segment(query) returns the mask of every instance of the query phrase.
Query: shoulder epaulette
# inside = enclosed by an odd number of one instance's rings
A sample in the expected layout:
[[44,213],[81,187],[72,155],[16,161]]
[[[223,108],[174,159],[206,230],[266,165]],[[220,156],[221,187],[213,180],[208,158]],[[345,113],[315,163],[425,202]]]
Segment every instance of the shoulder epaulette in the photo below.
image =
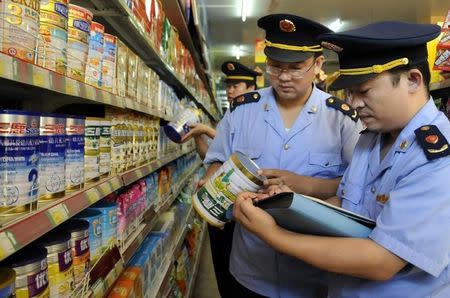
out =
[[326,105],[340,111],[351,118],[353,121],[357,122],[359,118],[357,111],[354,109],[348,104],[343,100],[336,97],[331,97],[326,100]]
[[255,92],[249,92],[238,96],[231,101],[230,108],[230,112],[233,112],[235,108],[241,105],[248,103],[258,102],[261,97],[261,96],[258,92],[254,91]]
[[435,125],[425,125],[415,130],[416,137],[419,144],[423,149],[426,156],[428,160],[431,160],[446,156],[450,154],[449,145],[445,137],[444,136]]

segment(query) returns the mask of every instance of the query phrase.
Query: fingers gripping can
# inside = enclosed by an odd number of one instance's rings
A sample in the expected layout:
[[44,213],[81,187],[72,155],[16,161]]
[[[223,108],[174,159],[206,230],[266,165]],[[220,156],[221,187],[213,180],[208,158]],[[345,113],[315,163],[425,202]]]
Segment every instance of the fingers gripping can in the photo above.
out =
[[199,116],[199,110],[192,108],[186,108],[177,116],[175,120],[164,126],[164,131],[168,138],[174,142],[179,143],[185,135],[189,132],[190,128],[189,129],[189,124],[197,123],[200,121]]
[[196,211],[213,226],[222,227],[228,221],[226,218],[226,212],[230,205],[234,203],[238,193],[246,191],[255,192],[261,188],[263,184],[263,178],[257,174],[259,168],[257,164],[252,161],[249,157],[239,152],[235,152],[230,157],[205,184],[193,196],[193,205]]

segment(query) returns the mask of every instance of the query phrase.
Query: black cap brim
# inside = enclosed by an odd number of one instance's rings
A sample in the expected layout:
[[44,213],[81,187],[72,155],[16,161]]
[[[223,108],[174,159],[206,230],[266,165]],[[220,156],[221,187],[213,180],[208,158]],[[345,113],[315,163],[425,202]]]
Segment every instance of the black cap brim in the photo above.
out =
[[236,79],[225,79],[227,78],[224,79],[225,83],[230,83],[234,84],[235,83],[246,82],[254,84],[256,84],[256,79],[252,80],[248,80]]
[[271,47],[266,47],[264,50],[265,55],[269,58],[276,61],[289,63],[298,62],[302,62],[313,56],[314,54],[313,52],[293,51],[287,50]]
[[340,75],[336,80],[332,82],[328,88],[329,90],[334,91],[348,88],[356,85],[361,84],[377,76],[377,74],[368,74],[364,75]]

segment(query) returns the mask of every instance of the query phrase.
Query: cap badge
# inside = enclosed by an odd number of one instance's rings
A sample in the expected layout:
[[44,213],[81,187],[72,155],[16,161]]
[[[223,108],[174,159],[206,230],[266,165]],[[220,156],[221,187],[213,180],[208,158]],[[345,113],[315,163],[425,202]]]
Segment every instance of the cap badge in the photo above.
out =
[[336,52],[340,52],[343,51],[343,48],[331,43],[327,42],[321,42],[321,44],[323,47]]
[[295,32],[296,30],[296,28],[293,22],[287,19],[284,19],[279,22],[279,24],[280,30],[284,32]]
[[228,63],[227,65],[227,69],[231,71],[235,70],[235,67],[233,63]]

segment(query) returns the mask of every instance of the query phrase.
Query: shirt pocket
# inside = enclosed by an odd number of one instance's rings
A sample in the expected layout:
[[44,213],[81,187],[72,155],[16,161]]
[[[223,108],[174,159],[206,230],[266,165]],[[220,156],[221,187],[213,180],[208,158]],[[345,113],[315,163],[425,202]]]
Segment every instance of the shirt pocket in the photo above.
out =
[[325,178],[334,178],[342,176],[342,171],[343,163],[342,158],[340,154],[332,153],[309,153],[309,171],[311,176]]

